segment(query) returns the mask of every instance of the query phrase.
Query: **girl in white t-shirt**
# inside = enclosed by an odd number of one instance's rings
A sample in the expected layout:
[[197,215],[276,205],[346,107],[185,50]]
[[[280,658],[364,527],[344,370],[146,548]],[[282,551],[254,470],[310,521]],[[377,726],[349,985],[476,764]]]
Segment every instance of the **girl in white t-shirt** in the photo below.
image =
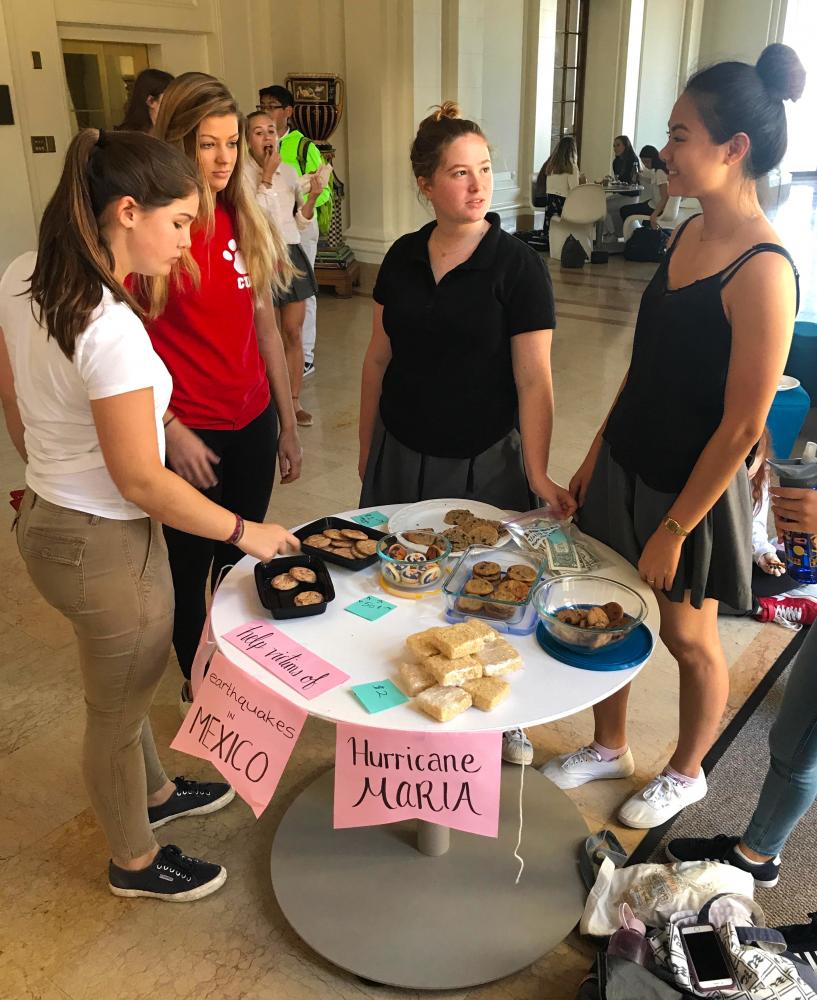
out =
[[549,242],[549,227],[551,219],[556,215],[560,215],[567,197],[571,190],[585,182],[585,178],[579,171],[577,145],[574,136],[563,136],[549,157],[542,166],[536,180],[536,197],[544,196],[546,201],[543,231],[545,237]]
[[639,153],[643,168],[639,173],[639,179],[644,188],[644,201],[635,204],[625,206],[620,209],[621,222],[632,216],[649,218],[649,225],[654,229],[660,228],[658,220],[666,207],[668,196],[668,178],[666,166],[660,157],[658,150],[653,146],[644,146]]
[[87,707],[82,767],[90,799],[110,846],[109,889],[116,895],[192,901],[223,885],[226,869],[185,855],[174,845],[159,847],[151,829],[187,813],[213,811],[227,804],[235,794],[228,784],[167,779],[156,752],[147,715],[170,652],[174,597],[160,521],[208,538],[227,540],[263,560],[299,543],[281,526],[249,523],[215,504],[164,465],[164,425],[173,383],[139,319],[139,309],[123,284],[129,274],[168,275],[190,245],[190,226],[199,209],[197,169],[183,154],[157,139],[138,133],[84,130],[71,142],[57,190],[43,213],[38,250],[14,260],[0,282],[0,391],[9,435],[26,465],[26,490],[16,527],[19,549],[36,589],[74,625]]

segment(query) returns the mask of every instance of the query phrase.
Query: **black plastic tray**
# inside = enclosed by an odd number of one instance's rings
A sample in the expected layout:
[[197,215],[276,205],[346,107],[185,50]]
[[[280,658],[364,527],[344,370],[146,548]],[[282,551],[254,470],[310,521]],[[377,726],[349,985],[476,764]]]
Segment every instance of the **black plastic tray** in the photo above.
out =
[[[368,538],[377,541],[385,537],[385,533],[363,525],[334,516],[330,516],[316,520],[305,526],[298,529],[293,533],[301,540],[313,534],[319,534],[327,528],[348,529],[355,529],[365,533]],[[378,560],[377,553],[360,559],[350,560],[324,550],[307,545],[303,545],[303,552],[312,554],[327,562],[356,571],[364,569],[375,564]]]
[[[257,590],[261,603],[272,615],[274,619],[289,619],[313,616],[324,613],[328,603],[336,597],[331,577],[321,558],[309,554],[298,555],[278,558],[266,563],[256,563],[254,572]],[[303,566],[315,571],[317,579],[315,583],[299,583],[297,588],[286,591],[275,590],[271,585],[272,578],[296,566]],[[316,590],[322,593],[325,599],[322,603],[302,606],[294,605],[294,599],[297,594],[311,590]]]

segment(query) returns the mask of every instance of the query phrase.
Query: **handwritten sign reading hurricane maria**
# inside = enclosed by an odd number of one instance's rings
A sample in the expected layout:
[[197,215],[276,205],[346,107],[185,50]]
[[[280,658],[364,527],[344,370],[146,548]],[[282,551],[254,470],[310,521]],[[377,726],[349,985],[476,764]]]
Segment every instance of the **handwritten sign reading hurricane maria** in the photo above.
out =
[[350,676],[318,656],[278,629],[268,621],[256,621],[239,626],[222,637],[232,645],[239,649],[291,688],[310,700],[349,680]]
[[496,837],[498,832],[501,762],[501,733],[419,733],[375,729],[339,723],[336,728],[336,759],[334,797],[334,828],[342,828],[377,825],[415,818],[485,836]]
[[214,653],[208,673],[202,681],[182,726],[171,744],[172,748],[208,761],[225,777],[252,809],[256,817],[260,816],[272,797],[307,717],[307,711],[274,692],[226,659],[220,652]]

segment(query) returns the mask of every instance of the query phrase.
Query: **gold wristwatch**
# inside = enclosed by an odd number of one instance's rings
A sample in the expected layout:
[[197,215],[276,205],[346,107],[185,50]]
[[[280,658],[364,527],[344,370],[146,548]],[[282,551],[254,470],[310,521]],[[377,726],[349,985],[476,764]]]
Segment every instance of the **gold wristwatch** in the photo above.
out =
[[686,537],[691,533],[682,527],[679,522],[670,516],[667,516],[662,523],[667,530],[674,535],[681,537]]

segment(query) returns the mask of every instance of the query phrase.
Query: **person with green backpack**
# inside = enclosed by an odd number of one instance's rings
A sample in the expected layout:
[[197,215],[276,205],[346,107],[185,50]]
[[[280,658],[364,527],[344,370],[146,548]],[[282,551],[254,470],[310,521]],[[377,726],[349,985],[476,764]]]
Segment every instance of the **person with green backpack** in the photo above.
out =
[[[299,176],[317,172],[325,162],[315,143],[292,125],[291,120],[295,102],[293,94],[285,86],[273,85],[259,89],[258,111],[263,111],[271,117],[275,124],[279,138],[281,159],[295,169]],[[332,211],[332,182],[331,177],[316,200],[314,217],[310,226],[301,233],[301,245],[313,268],[315,263],[319,236],[328,234]],[[306,300],[306,313],[302,330],[304,358],[304,378],[314,373],[314,353],[316,338],[316,300],[314,296]]]

